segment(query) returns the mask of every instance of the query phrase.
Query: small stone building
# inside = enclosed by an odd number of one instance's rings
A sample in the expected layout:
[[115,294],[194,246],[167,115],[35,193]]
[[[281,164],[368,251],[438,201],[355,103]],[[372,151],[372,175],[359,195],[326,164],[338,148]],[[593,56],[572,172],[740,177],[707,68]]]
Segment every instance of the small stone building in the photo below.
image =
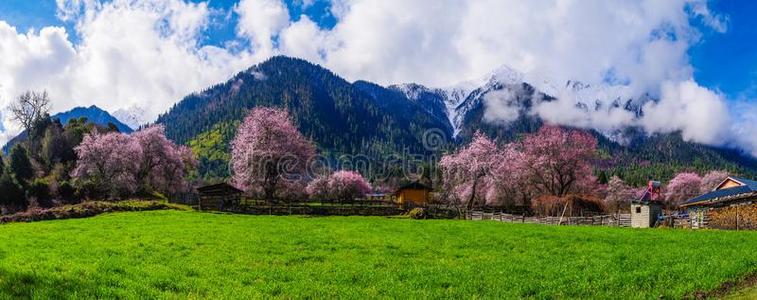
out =
[[216,210],[221,211],[230,209],[239,206],[243,191],[242,191],[226,183],[221,183],[204,186],[197,189],[199,196],[199,210]]
[[661,183],[658,181],[649,181],[647,189],[639,199],[632,201],[631,206],[631,227],[636,228],[647,228],[654,227],[657,223],[658,217],[663,214],[660,192]]
[[417,205],[424,205],[429,203],[430,195],[432,188],[428,186],[417,181],[416,181],[400,187],[395,193],[397,203],[400,205],[410,204]]

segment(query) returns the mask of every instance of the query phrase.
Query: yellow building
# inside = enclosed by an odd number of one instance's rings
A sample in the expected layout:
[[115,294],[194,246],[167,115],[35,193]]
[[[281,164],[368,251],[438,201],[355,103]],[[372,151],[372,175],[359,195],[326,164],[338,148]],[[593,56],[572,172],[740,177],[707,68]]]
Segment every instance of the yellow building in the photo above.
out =
[[410,204],[421,205],[429,203],[431,189],[433,188],[416,181],[409,184],[403,186],[398,189],[395,193],[397,203],[401,205]]

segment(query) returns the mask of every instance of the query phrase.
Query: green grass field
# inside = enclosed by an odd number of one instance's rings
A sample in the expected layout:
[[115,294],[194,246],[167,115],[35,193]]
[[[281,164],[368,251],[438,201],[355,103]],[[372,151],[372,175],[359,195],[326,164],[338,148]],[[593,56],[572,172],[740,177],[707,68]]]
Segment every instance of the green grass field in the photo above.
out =
[[757,232],[699,231],[654,229],[644,230],[598,227],[555,226],[448,220],[416,220],[373,217],[276,217],[215,214],[186,211],[153,211],[106,214],[91,218],[0,225],[0,298],[24,297],[43,298],[207,298],[282,297],[411,298],[519,298],[524,297],[547,298],[681,298],[698,290],[709,291],[728,281],[735,281],[757,271]]

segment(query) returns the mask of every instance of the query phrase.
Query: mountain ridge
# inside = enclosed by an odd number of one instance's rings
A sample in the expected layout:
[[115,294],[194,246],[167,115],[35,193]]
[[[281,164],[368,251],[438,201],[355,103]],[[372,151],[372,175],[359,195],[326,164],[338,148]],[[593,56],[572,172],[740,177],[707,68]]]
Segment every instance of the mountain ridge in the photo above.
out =
[[[536,131],[544,122],[540,117],[528,112],[528,108],[540,103],[557,99],[523,80],[523,76],[509,68],[499,68],[489,76],[477,81],[465,82],[450,88],[434,88],[412,83],[383,86],[363,80],[349,82],[323,67],[298,58],[276,56],[253,66],[226,81],[185,97],[165,113],[159,116],[156,122],[166,125],[168,136],[180,143],[198,143],[197,137],[212,137],[223,146],[218,151],[227,151],[228,142],[233,135],[234,124],[242,119],[245,111],[256,106],[283,107],[290,111],[299,129],[315,141],[321,151],[328,154],[367,154],[377,156],[413,151],[423,155],[423,132],[436,128],[446,136],[453,147],[470,139],[475,131],[481,131],[503,142],[519,138],[522,134]],[[633,170],[633,165],[611,158],[615,155],[623,157],[629,162],[652,165],[663,165],[663,171],[654,171],[651,177],[692,166],[697,157],[706,157],[707,161],[695,166],[705,168],[725,168],[752,175],[757,169],[755,159],[733,150],[686,142],[678,134],[648,135],[638,128],[626,128],[610,134],[592,130],[599,139],[603,151],[609,153],[605,169],[611,172]],[[565,86],[583,93],[581,102],[585,109],[604,109],[621,107],[636,116],[643,114],[642,108],[644,101],[655,101],[646,95],[625,99],[626,91],[620,90],[618,97],[613,97],[613,88],[597,87],[576,82],[568,82]],[[504,105],[518,106],[519,110],[506,123],[487,119],[487,98],[493,93],[512,93]],[[632,137],[622,143],[614,135]],[[213,165],[224,165],[221,161]]]
[[[78,106],[66,111],[57,113],[49,117],[52,120],[59,119],[62,125],[66,125],[71,119],[76,119],[82,117],[86,117],[88,121],[101,126],[107,126],[111,123],[121,132],[129,133],[133,131],[130,127],[123,123],[106,111],[94,105],[90,105],[89,107]],[[17,143],[26,139],[27,135],[26,129],[5,144],[2,149],[5,154]]]

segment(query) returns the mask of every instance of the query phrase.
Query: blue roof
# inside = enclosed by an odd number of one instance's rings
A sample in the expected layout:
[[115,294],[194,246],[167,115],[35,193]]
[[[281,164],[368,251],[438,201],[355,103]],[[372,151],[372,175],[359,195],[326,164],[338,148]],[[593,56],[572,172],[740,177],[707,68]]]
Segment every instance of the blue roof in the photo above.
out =
[[741,194],[747,194],[757,192],[757,181],[742,178],[734,177],[728,177],[731,179],[743,183],[744,185],[728,188],[716,190],[712,191],[688,200],[682,204],[684,205],[691,204],[723,197],[740,195]]

